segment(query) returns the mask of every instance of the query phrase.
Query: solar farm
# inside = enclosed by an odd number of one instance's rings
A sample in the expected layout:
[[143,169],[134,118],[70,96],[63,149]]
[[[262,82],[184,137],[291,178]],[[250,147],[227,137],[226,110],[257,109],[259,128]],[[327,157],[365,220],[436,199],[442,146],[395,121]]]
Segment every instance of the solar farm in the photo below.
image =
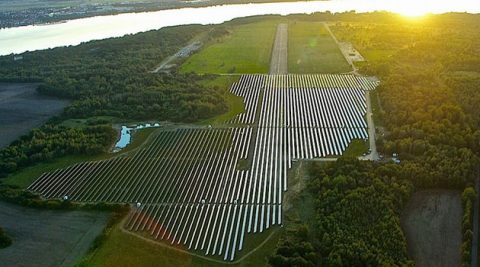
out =
[[287,189],[287,172],[295,160],[299,160],[341,155],[352,139],[368,139],[366,116],[366,92],[375,88],[376,82],[354,75],[243,75],[231,88],[231,92],[244,98],[245,111],[224,125],[211,127],[192,125],[162,127],[141,147],[129,154],[102,161],[81,163],[41,175],[28,189],[47,198],[62,198],[66,196],[72,201],[91,202],[130,203],[134,207],[123,228],[133,232],[146,233],[152,238],[210,255],[222,256],[224,260],[233,261],[237,253],[243,249],[245,237],[250,233],[262,232],[274,225],[282,225],[282,195]]

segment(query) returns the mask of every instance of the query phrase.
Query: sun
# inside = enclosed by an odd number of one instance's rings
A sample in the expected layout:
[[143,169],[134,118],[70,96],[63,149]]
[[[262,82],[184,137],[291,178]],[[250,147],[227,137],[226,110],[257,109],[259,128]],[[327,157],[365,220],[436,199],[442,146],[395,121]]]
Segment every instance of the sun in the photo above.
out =
[[431,3],[430,1],[420,0],[404,0],[402,1],[394,1],[396,2],[392,4],[391,10],[394,12],[406,17],[415,18],[421,17],[424,16],[431,11]]
[[375,3],[380,3],[385,6],[385,10],[388,10],[397,13],[406,17],[415,18],[422,17],[428,14],[433,13],[433,14],[449,12],[463,12],[466,10],[470,10],[470,12],[480,12],[480,6],[478,0],[400,0],[367,0],[370,1],[375,1]]
[[408,18],[419,18],[424,16],[427,15],[428,12],[419,10],[404,10],[406,11],[397,12],[401,15]]

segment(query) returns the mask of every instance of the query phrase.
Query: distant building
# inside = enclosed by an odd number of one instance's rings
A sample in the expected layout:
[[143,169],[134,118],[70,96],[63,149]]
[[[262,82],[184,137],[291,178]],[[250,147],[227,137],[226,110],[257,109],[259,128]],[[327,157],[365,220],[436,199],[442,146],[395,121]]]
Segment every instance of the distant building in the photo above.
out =
[[16,61],[23,60],[23,56],[21,55],[16,55],[13,57],[14,61]]

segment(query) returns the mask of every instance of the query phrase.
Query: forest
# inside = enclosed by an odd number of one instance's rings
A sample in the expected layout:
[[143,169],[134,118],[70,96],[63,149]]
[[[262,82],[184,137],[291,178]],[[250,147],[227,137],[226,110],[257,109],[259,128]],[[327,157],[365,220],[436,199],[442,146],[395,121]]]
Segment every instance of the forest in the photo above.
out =
[[[402,164],[361,162],[355,159],[343,158],[334,163],[315,163],[309,168],[308,193],[314,196],[315,219],[313,223],[301,223],[283,234],[268,262],[274,266],[408,266],[413,264],[407,256],[405,237],[400,226],[400,214],[407,200],[415,190],[436,188],[462,190],[464,210],[462,260],[468,263],[471,235],[472,182],[479,175],[480,137],[478,109],[480,102],[480,30],[480,16],[465,14],[430,15],[418,20],[410,20],[388,13],[357,14],[351,12],[341,14],[321,13],[308,16],[296,15],[287,18],[311,21],[330,21],[332,30],[339,40],[351,42],[368,61],[357,64],[362,74],[377,76],[381,81],[381,86],[374,91],[380,150],[387,158],[397,152]],[[165,29],[124,37],[86,43],[79,46],[26,53],[23,60],[14,62],[11,56],[0,57],[0,81],[41,81],[40,93],[72,99],[72,103],[57,120],[98,116],[112,116],[124,120],[146,120],[150,119],[188,122],[201,120],[226,111],[224,89],[204,86],[201,81],[209,77],[176,73],[157,75],[148,74],[160,61],[177,50],[198,34],[211,31],[215,26],[192,25]],[[0,152],[0,177],[32,164],[71,153],[95,153],[107,149],[115,137],[114,131],[100,124],[81,129],[70,128],[51,123],[33,131]]]
[[361,161],[354,158],[345,157],[334,162],[325,164],[315,163],[309,167],[309,179],[306,187],[307,193],[313,196],[315,216],[313,225],[298,225],[282,237],[273,256],[268,261],[274,266],[406,266],[411,265],[407,253],[405,238],[400,227],[399,216],[404,205],[414,189],[412,183],[407,179],[401,167],[392,163],[384,165],[371,162]]
[[222,90],[204,86],[198,82],[207,78],[189,74],[177,74],[153,75],[149,72],[165,58],[175,53],[197,35],[206,32],[214,35],[219,33],[205,26],[192,25],[190,26],[171,27],[124,37],[90,42],[74,47],[67,47],[24,53],[22,61],[14,61],[12,56],[0,56],[0,81],[41,81],[42,85],[38,89],[41,93],[73,100],[72,105],[67,108],[64,114],[64,118],[83,118],[93,116],[112,116],[122,120],[146,120],[151,119],[190,122],[211,117],[227,110]]
[[479,16],[464,14],[445,14],[426,18],[422,21],[395,25],[385,24],[339,23],[334,29],[341,39],[348,40],[361,50],[373,55],[388,48],[389,55],[368,62],[360,67],[361,72],[379,77],[383,81],[377,93],[382,109],[379,113],[385,128],[385,135],[379,143],[381,150],[387,155],[397,152],[416,178],[413,182],[417,186],[423,188],[452,188],[463,189],[477,174],[480,151],[480,131],[478,123],[478,112],[472,107],[479,104],[479,97],[478,82],[475,89],[475,83],[480,76],[480,57],[478,53],[480,46],[478,42],[480,21]]
[[9,174],[36,163],[50,160],[67,155],[83,154],[92,155],[107,151],[118,136],[116,132],[110,125],[100,125],[90,126],[83,128],[68,128],[63,126],[51,124],[47,124],[39,128],[33,130],[28,134],[15,141],[9,146],[0,150],[0,178],[5,177]]
[[414,190],[427,189],[455,189],[464,191],[463,196],[464,215],[463,224],[462,266],[470,266],[470,253],[472,233],[472,200],[476,193],[472,186],[475,178],[479,175],[480,135],[478,109],[480,102],[480,42],[480,16],[465,14],[430,15],[422,19],[410,21],[397,15],[386,13],[356,14],[348,13],[337,15],[323,13],[307,16],[307,20],[326,20],[331,22],[331,29],[340,41],[351,42],[368,60],[357,64],[362,74],[377,76],[382,82],[376,93],[375,102],[379,140],[376,145],[387,158],[396,152],[402,164],[356,162],[351,159],[341,159],[336,163],[323,165],[315,163],[311,168],[307,189],[315,197],[315,223],[301,225],[285,232],[269,262],[274,266],[406,266],[413,264],[407,256],[405,238],[400,227],[400,214],[406,201]]
[[197,35],[206,33],[208,38],[217,38],[225,33],[222,27],[215,28],[191,24],[190,26],[171,27],[124,37],[90,42],[73,47],[62,47],[53,49],[24,53],[22,61],[14,61],[12,56],[0,56],[0,81],[11,82],[41,82],[38,90],[41,94],[68,99],[73,102],[58,117],[52,118],[48,124],[33,131],[7,147],[0,150],[0,178],[28,166],[70,154],[93,154],[107,151],[116,138],[115,131],[108,126],[87,127],[82,129],[71,128],[61,125],[62,121],[70,119],[89,119],[102,116],[114,117],[116,121],[143,121],[148,120],[182,122],[194,122],[227,112],[227,105],[225,100],[227,89],[214,86],[207,86],[205,82],[214,78],[210,76],[200,76],[193,74],[154,74],[148,73],[165,58],[175,53]]

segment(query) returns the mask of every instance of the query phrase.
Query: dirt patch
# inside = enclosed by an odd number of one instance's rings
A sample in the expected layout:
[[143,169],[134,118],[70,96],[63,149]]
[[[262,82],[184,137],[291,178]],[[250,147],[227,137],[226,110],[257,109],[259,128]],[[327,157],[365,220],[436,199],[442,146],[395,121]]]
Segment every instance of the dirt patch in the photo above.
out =
[[301,194],[302,190],[306,190],[306,169],[304,161],[298,161],[291,169],[289,172],[288,179],[289,182],[288,187],[288,191],[285,193],[283,201],[283,207],[284,211],[288,211],[295,206],[295,202]]
[[413,259],[418,267],[434,266],[439,267],[445,266],[452,267],[460,265],[461,252],[460,248],[462,239],[461,230],[461,223],[463,212],[461,202],[461,194],[457,191],[430,190],[426,191],[416,192],[412,197],[402,217],[402,226],[406,235],[409,254]]
[[37,93],[36,89],[39,84],[29,83],[0,83],[0,148],[8,145],[20,136],[28,133],[32,128],[40,126],[52,116],[61,112],[67,106],[68,101],[62,100],[55,98],[43,96]]
[[199,50],[203,45],[203,43],[199,41],[195,41],[180,49],[178,52],[161,62],[159,66],[154,69],[156,70],[151,71],[151,73],[166,72],[167,72],[177,66],[177,64],[173,64],[172,62],[174,62],[179,59],[185,58],[189,56],[193,53]]
[[32,209],[6,203],[0,202],[0,225],[12,239],[13,243],[10,247],[0,250],[0,261],[2,266],[74,266],[88,250],[93,241],[101,232],[105,226],[109,215],[106,213],[79,211],[57,211]]

